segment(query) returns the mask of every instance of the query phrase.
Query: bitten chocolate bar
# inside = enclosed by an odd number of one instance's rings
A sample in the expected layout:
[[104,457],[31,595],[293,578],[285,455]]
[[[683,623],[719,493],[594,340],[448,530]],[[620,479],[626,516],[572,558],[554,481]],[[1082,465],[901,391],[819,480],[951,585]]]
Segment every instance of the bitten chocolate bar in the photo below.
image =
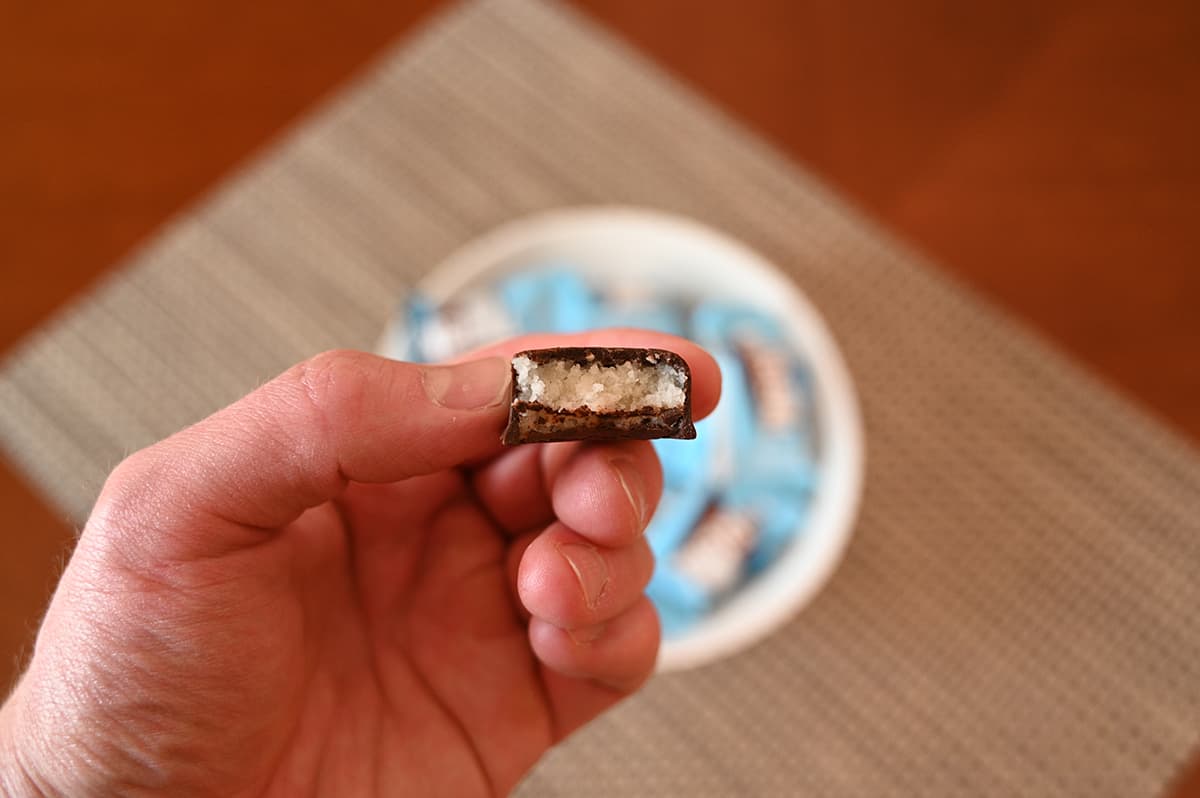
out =
[[685,360],[675,353],[659,349],[576,347],[522,351],[512,358],[512,398],[509,420],[502,439],[506,445],[569,440],[608,440],[670,438],[691,439],[697,437],[692,419],[690,370]]

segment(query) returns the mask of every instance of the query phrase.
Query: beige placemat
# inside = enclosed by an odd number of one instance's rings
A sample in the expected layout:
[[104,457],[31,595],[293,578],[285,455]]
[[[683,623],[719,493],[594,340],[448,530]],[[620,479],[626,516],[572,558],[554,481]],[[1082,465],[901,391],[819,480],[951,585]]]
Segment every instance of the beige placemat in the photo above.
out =
[[0,374],[0,438],[6,451],[71,517],[83,519],[108,469],[124,455],[202,416],[310,353],[331,346],[370,347],[400,291],[457,245],[496,224],[539,208],[593,202],[638,203],[690,214],[740,237],[789,270],[826,316],[858,381],[868,430],[869,464],[862,518],[844,566],[816,603],[770,641],[719,666],[654,681],[644,693],[552,753],[523,785],[529,795],[1153,795],[1161,791],[1200,736],[1200,459],[1179,441],[1023,331],[933,271],[795,166],[572,11],[538,2],[489,0],[446,13],[195,210],[175,221],[120,272],[13,352]]

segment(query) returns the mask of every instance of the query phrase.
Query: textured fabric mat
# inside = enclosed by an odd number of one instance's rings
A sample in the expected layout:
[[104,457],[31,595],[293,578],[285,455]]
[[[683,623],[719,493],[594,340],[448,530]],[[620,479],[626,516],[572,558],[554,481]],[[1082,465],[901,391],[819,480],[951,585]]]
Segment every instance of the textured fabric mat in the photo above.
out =
[[1160,793],[1200,736],[1200,462],[1194,452],[1043,344],[927,267],[810,177],[576,13],[539,2],[487,0],[444,14],[193,211],[176,220],[114,276],[16,349],[0,374],[0,438],[8,453],[67,514],[82,520],[108,470],[124,455],[225,404],[305,355],[332,346],[371,347],[402,289],[459,244],[505,220],[547,207],[594,202],[636,203],[689,214],[741,238],[788,270],[822,311],[843,348],[861,393],[869,446],[865,501],[848,557],[823,595],[782,632],[745,654],[703,670],[656,679],[645,692],[550,754],[520,789],[527,795],[689,794],[1150,796]]

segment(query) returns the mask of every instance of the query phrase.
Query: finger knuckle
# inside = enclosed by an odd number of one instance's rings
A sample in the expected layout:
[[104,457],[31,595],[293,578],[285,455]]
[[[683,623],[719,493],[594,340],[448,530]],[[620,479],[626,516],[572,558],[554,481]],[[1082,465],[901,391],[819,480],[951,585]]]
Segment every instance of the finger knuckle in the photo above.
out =
[[367,367],[363,353],[347,350],[329,350],[313,356],[298,364],[289,374],[303,398],[324,423],[328,424],[330,415],[343,409],[353,412],[361,403],[362,395],[363,375]]
[[84,536],[111,561],[128,565],[142,562],[137,552],[144,548],[146,540],[153,537],[164,519],[171,516],[170,509],[164,505],[169,502],[169,494],[163,487],[172,481],[171,460],[160,456],[157,445],[135,452],[128,456],[111,471],[90,514]]

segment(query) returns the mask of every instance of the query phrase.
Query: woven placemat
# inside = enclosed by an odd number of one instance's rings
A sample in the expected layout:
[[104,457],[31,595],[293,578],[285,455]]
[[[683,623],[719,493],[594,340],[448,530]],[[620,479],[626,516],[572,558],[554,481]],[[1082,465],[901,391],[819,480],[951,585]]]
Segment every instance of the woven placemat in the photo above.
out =
[[811,178],[605,33],[567,9],[530,1],[485,0],[445,13],[199,207],[175,221],[114,276],[16,349],[0,374],[0,438],[6,451],[66,513],[83,520],[106,473],[120,458],[229,402],[302,357],[331,346],[371,347],[400,291],[455,247],[496,224],[541,208],[596,202],[634,203],[689,214],[741,238],[791,272],[824,314],[845,353],[861,394],[870,450],[865,499],[852,548],[829,588],[783,632],[741,656],[702,670],[656,679],[642,694],[550,754],[521,788],[529,795],[690,794],[1151,796],[1160,793],[1200,736],[1200,459],[1182,443],[1049,348],[934,271]]

